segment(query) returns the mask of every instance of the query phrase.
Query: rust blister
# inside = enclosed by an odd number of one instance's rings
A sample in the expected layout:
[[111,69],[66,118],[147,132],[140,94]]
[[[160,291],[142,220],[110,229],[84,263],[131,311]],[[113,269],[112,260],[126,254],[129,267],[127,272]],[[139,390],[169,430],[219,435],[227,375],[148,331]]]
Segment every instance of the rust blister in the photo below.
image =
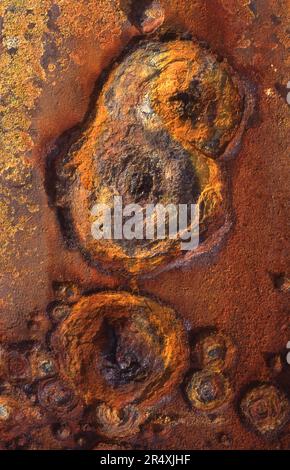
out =
[[192,365],[196,368],[204,369],[205,368],[220,372],[228,371],[232,373],[236,364],[237,354],[236,347],[231,339],[225,333],[214,331],[210,333],[204,332],[198,335],[194,342],[192,353]]
[[48,380],[40,382],[38,388],[38,399],[41,406],[50,414],[54,415],[58,415],[65,418],[68,414],[72,416],[80,414],[79,407],[79,401],[74,391],[70,385],[60,378],[53,378]]
[[278,434],[289,421],[290,411],[289,401],[285,393],[272,384],[259,384],[259,385],[251,387],[243,397],[240,404],[240,410],[244,418],[254,431],[266,437],[273,437]]
[[218,412],[230,403],[233,397],[233,392],[229,380],[221,373],[208,370],[202,370],[204,371],[195,372],[190,378],[186,387],[186,393],[189,401],[193,408],[201,412],[209,413],[212,412]]
[[[94,111],[77,140],[66,156],[55,159],[55,201],[68,235],[91,263],[107,270],[119,270],[132,275],[141,275],[184,263],[210,251],[219,244],[231,226],[231,210],[227,176],[220,162],[236,153],[249,111],[247,91],[242,82],[227,62],[218,60],[216,56],[193,41],[177,40],[166,42],[141,42],[111,70],[100,92]],[[172,239],[167,235],[164,240],[151,240],[93,239],[92,226],[95,220],[92,208],[97,204],[105,204],[113,210],[115,196],[122,196],[124,205],[137,203],[144,207],[149,204],[198,204],[201,212],[200,229],[200,246],[187,254],[181,250],[179,237]]]
[[181,382],[188,365],[189,353],[186,334],[181,321],[172,309],[142,296],[135,296],[126,292],[106,292],[84,297],[74,307],[69,317],[60,324],[52,339],[52,345],[58,356],[62,374],[73,384],[76,391],[88,405],[103,402],[114,408],[123,408],[127,405],[140,403],[144,406],[152,405],[174,390],[175,386]]

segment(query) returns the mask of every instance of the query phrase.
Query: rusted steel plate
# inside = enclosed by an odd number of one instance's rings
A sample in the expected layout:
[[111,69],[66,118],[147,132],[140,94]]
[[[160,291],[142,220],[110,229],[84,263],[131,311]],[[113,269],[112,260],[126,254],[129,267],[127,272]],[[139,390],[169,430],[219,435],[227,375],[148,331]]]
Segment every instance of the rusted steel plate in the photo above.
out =
[[[289,57],[289,11],[288,1],[203,0],[103,1],[87,0],[2,0],[0,7],[0,270],[0,449],[288,449],[290,444],[290,367],[287,361],[287,344],[290,340],[289,321],[289,155],[289,107],[286,88],[290,78]],[[93,203],[104,203],[112,207],[115,196],[122,196],[125,204],[139,204],[143,211],[146,204],[200,204],[200,243],[197,249],[182,252],[179,241],[166,236],[160,240],[97,240],[92,237]]]

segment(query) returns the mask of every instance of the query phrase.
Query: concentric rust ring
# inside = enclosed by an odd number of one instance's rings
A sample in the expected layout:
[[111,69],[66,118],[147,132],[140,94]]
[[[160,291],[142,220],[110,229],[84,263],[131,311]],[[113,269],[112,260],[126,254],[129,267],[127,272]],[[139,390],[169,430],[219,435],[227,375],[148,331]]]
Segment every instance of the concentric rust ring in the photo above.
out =
[[231,339],[226,335],[220,332],[214,331],[210,333],[204,332],[196,338],[192,354],[192,358],[193,366],[198,369],[203,369],[212,370],[218,372],[231,372],[236,363],[236,348]]
[[209,412],[218,411],[229,403],[232,397],[232,392],[229,380],[222,374],[209,370],[204,370],[193,374],[187,385],[186,390],[187,396],[192,406],[197,410],[203,412]]
[[51,414],[57,414],[64,417],[75,409],[78,403],[77,398],[72,388],[66,383],[60,379],[50,379],[46,381],[40,382],[38,389],[38,398],[41,405],[43,407]]
[[87,404],[97,404],[104,401],[108,407],[123,408],[129,404],[151,405],[170,393],[178,383],[180,383],[188,365],[188,351],[187,338],[182,324],[173,310],[147,298],[134,296],[125,292],[118,293],[108,292],[85,297],[73,307],[71,314],[58,328],[53,339],[53,345],[58,352],[62,372],[73,385],[76,391]]
[[257,386],[251,387],[242,399],[240,406],[241,413],[251,427],[257,432],[262,435],[268,437],[274,436],[281,431],[284,426],[289,422],[290,414],[290,406],[289,401],[285,394],[275,386],[272,384],[260,384]]

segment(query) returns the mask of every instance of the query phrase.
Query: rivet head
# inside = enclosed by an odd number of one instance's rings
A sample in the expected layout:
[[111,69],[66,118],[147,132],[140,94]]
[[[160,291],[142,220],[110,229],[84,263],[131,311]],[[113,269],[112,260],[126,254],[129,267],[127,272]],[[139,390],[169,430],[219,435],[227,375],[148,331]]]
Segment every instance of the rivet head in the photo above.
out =
[[285,394],[275,386],[270,384],[262,384],[249,390],[242,399],[240,405],[240,409],[243,416],[252,428],[261,434],[266,436],[278,433],[289,420],[290,412],[289,402]]

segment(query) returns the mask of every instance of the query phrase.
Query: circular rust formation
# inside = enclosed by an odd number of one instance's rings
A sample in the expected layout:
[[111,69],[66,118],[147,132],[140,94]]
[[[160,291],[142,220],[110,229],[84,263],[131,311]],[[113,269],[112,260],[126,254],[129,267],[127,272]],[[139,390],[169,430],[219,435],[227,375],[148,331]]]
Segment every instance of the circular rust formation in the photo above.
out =
[[7,378],[13,382],[23,381],[27,381],[31,380],[31,370],[30,366],[29,361],[25,355],[20,353],[16,351],[9,351],[6,356],[6,370]]
[[35,348],[31,353],[29,358],[32,372],[32,377],[34,381],[49,378],[54,376],[57,374],[58,368],[55,360],[53,356],[45,350]]
[[218,411],[230,401],[232,396],[232,392],[230,384],[227,378],[222,374],[211,371],[205,370],[193,374],[186,387],[186,394],[192,406],[199,411],[206,412]]
[[72,388],[65,382],[60,379],[49,379],[49,380],[40,382],[38,389],[38,399],[41,406],[45,408],[48,412],[63,415],[65,415],[75,409],[78,403],[77,398]]
[[[213,246],[217,245],[230,226],[230,211],[227,186],[219,158],[230,154],[240,139],[243,125],[245,91],[238,78],[227,62],[218,60],[216,56],[193,41],[177,40],[170,42],[143,42],[127,55],[110,73],[103,87],[96,104],[96,114],[92,116],[85,130],[64,158],[58,158],[55,165],[56,191],[56,203],[65,222],[65,233],[74,240],[90,262],[108,269],[117,269],[134,275],[153,271],[180,262],[184,262],[199,254],[210,251]],[[123,196],[123,205],[138,203],[144,212],[147,204],[200,204],[200,247],[185,254],[180,245],[180,234],[172,240],[167,233],[165,239],[141,240],[107,239],[95,240],[92,234],[92,225],[98,221],[98,216],[91,211],[96,204],[105,204],[113,210],[115,196]],[[156,221],[153,215],[150,221]],[[188,221],[188,229],[192,228]]]
[[206,368],[217,372],[230,371],[235,364],[236,358],[236,348],[230,338],[222,333],[213,332],[209,334],[203,334],[199,336],[195,343],[192,355],[193,365],[197,368]]
[[53,345],[58,353],[61,370],[87,404],[93,404],[101,401],[114,408],[124,407],[132,402],[147,405],[152,404],[169,394],[181,380],[188,364],[188,351],[187,338],[181,322],[172,309],[144,297],[137,297],[125,292],[118,293],[108,292],[85,297],[73,307],[71,314],[58,328],[53,339]]
[[140,426],[146,417],[134,406],[128,405],[121,410],[109,406],[103,403],[96,407],[96,419],[98,435],[108,438],[123,438],[137,434],[140,430]]
[[[1,86],[3,162],[1,184],[2,258],[5,275],[1,281],[1,341],[8,350],[24,351],[24,361],[11,362],[11,373],[3,376],[1,362],[1,394],[7,393],[19,403],[11,402],[11,420],[7,418],[7,406],[0,408],[4,422],[9,424],[11,431],[2,433],[0,447],[10,449],[30,445],[35,448],[84,446],[86,436],[78,430],[79,420],[73,420],[71,444],[66,430],[59,432],[66,442],[54,443],[48,430],[56,419],[43,409],[46,424],[37,428],[35,413],[28,414],[31,431],[26,428],[22,415],[14,410],[30,410],[21,393],[22,389],[32,400],[36,385],[31,353],[37,343],[46,350],[47,329],[51,327],[33,315],[39,309],[43,311],[52,291],[48,285],[51,279],[78,278],[91,289],[118,285],[110,278],[104,278],[81,261],[78,253],[68,253],[59,239],[59,227],[51,219],[51,213],[41,187],[46,148],[51,149],[57,136],[83,119],[94,80],[125,46],[130,36],[137,33],[119,8],[119,4],[135,5],[140,16],[133,22],[144,34],[155,30],[154,15],[149,16],[155,3],[148,0],[94,1],[36,2],[17,2],[17,8],[7,6],[12,1],[4,0],[0,17],[2,44]],[[241,356],[241,368],[235,379],[238,388],[259,371],[262,377],[275,375],[278,383],[288,384],[285,346],[287,342],[287,299],[282,297],[289,291],[285,253],[285,227],[287,182],[284,177],[287,158],[285,118],[288,112],[284,79],[287,39],[286,2],[260,2],[221,0],[218,10],[215,2],[168,0],[162,2],[166,18],[162,32],[177,31],[202,38],[215,50],[229,55],[231,61],[254,82],[259,78],[256,93],[259,105],[244,145],[233,187],[233,199],[237,213],[237,229],[232,241],[215,266],[206,273],[208,265],[187,274],[178,271],[162,278],[158,284],[143,284],[142,288],[167,298],[177,305],[182,303],[171,291],[173,285],[185,296],[185,321],[193,328],[206,324],[216,321],[221,325],[228,323],[242,354],[250,355],[249,361]],[[214,434],[224,418],[224,434],[233,436],[229,447],[289,447],[289,435],[285,434],[267,443],[242,429],[234,419],[222,417],[203,433],[206,416],[200,427],[189,414],[185,420],[181,419],[179,429],[163,441],[169,449],[179,446],[206,448],[216,443]],[[152,167],[148,164],[146,176],[137,171],[133,172],[132,183],[124,187],[139,202],[153,192],[159,199],[160,172],[151,180]],[[196,111],[213,119],[215,112],[213,104],[199,108],[189,86],[190,94],[184,89],[171,100],[178,115],[196,117]],[[124,250],[133,258],[135,246],[131,253],[125,245],[119,257],[112,251],[111,264],[135,273],[150,270],[145,264],[136,266],[119,261]],[[216,243],[206,245],[206,241],[221,223],[213,212],[212,220],[206,218],[202,241],[205,252]],[[94,263],[102,262],[107,257],[89,248],[78,237],[80,247]],[[134,440],[133,447],[147,447],[161,437],[150,434]],[[264,348],[258,346],[267,346],[267,351],[283,351],[281,357],[263,365]],[[163,113],[171,143],[179,137],[174,121],[168,121]],[[273,269],[279,274],[276,294],[265,274]],[[170,265],[171,260],[165,245],[163,261],[155,256],[156,266]],[[26,359],[32,368],[32,383],[27,386],[24,372]],[[151,111],[146,105],[140,107],[142,119],[150,121]],[[139,129],[136,118],[127,127],[134,138]],[[70,212],[62,227],[70,234],[76,218],[69,223]],[[73,169],[66,179],[91,174]],[[265,217],[265,199],[271,193],[269,212],[273,217]],[[185,170],[178,173],[174,166],[174,179],[183,181]],[[117,120],[111,120],[111,130],[116,129],[116,143],[119,131]],[[51,371],[50,361],[41,363],[45,374]],[[172,260],[185,260],[177,251],[172,254]],[[215,161],[223,174],[223,168],[221,154]],[[212,369],[212,362],[201,361],[201,367]],[[215,188],[206,199],[211,202],[216,192]],[[157,86],[156,96],[167,94]],[[220,361],[221,356],[215,348],[213,356]],[[170,192],[171,186],[164,183],[166,192]],[[63,151],[58,143],[53,151]],[[184,193],[191,196],[192,185]],[[64,211],[71,206],[64,200]],[[221,437],[221,441],[228,445],[228,438]],[[86,126],[95,121],[93,114]],[[87,128],[81,130],[84,141]],[[64,295],[59,301],[70,302]],[[251,415],[266,415],[262,411]],[[60,141],[65,144],[67,135]],[[194,189],[199,181],[196,177]]]
[[289,400],[283,392],[273,385],[269,384],[262,384],[249,390],[243,398],[240,404],[240,409],[243,416],[251,427],[260,434],[264,436],[271,436],[277,434],[289,420],[290,412]]
[[79,287],[75,284],[71,282],[54,282],[53,285],[54,292],[55,298],[57,301],[69,304],[73,304],[79,300],[81,296],[81,292]]
[[3,349],[0,354],[0,374],[6,381],[16,385],[18,385],[33,383],[39,380],[56,375],[57,371],[57,365],[54,358],[52,356],[46,349],[35,346],[33,348],[28,348],[26,352],[20,352],[16,350],[12,350],[8,351]]

